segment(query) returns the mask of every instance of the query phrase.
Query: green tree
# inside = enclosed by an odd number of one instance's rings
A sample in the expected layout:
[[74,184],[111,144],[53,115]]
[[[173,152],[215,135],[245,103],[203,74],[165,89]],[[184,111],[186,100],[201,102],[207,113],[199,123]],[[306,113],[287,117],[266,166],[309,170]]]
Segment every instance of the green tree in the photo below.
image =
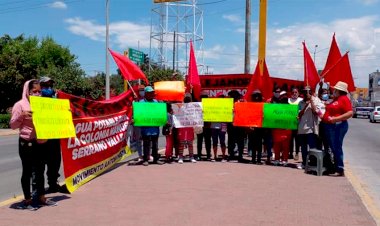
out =
[[43,38],[40,42],[36,37],[25,38],[23,34],[14,38],[8,35],[4,35],[0,40],[0,113],[4,113],[6,109],[10,107],[21,98],[22,88],[25,81],[34,78],[38,78],[42,76],[48,76],[56,81],[56,88],[71,94],[83,96],[88,88],[85,77],[85,72],[81,69],[79,64],[75,61],[76,57],[70,53],[69,49],[58,44],[50,37]]

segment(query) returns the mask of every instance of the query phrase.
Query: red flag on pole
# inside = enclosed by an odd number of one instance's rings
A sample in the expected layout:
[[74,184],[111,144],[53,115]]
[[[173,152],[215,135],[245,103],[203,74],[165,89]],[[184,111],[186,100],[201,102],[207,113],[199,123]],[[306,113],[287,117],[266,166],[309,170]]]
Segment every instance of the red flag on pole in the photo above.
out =
[[192,42],[190,42],[190,51],[189,64],[188,73],[186,77],[186,92],[192,93],[190,92],[192,92],[196,100],[200,100],[201,85],[199,75],[198,73],[196,60],[195,56]]
[[144,80],[146,84],[149,84],[149,81],[139,67],[133,62],[125,56],[109,49],[110,52],[118,67],[119,68],[124,79],[129,81],[132,80],[136,80],[140,79]]
[[324,76],[324,81],[330,83],[330,86],[335,86],[335,85],[338,81],[342,81],[348,84],[348,92],[352,92],[356,90],[354,83],[353,76],[351,71],[350,64],[348,56],[348,52],[342,56],[338,62],[325,72],[325,73],[321,75]]
[[326,73],[327,69],[328,70],[338,62],[342,56],[336,41],[335,36],[335,32],[332,39],[332,41],[331,46],[329,52],[326,62],[325,66],[321,74],[321,76]]
[[273,84],[271,79],[270,78],[269,72],[266,63],[265,59],[263,67],[264,71],[262,76],[260,76],[260,69],[259,65],[260,61],[258,61],[253,75],[247,88],[247,91],[244,97],[245,100],[249,100],[251,95],[253,91],[257,89],[260,90],[264,99],[268,99],[272,96]]
[[316,86],[318,83],[320,79],[316,68],[314,63],[308,50],[306,46],[305,42],[303,42],[304,62],[304,80],[305,86],[310,86],[312,90],[315,90]]

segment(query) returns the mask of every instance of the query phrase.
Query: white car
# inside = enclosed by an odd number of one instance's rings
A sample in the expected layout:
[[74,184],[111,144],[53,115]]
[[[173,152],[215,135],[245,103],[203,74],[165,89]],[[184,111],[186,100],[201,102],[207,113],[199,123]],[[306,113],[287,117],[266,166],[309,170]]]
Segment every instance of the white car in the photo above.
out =
[[364,117],[369,118],[369,117],[371,113],[374,109],[373,107],[356,107],[352,110],[354,111],[353,114],[353,118],[358,118],[356,117],[360,116]]
[[370,122],[375,122],[380,121],[380,106],[376,106],[374,110],[375,111],[372,111],[369,117],[370,118]]

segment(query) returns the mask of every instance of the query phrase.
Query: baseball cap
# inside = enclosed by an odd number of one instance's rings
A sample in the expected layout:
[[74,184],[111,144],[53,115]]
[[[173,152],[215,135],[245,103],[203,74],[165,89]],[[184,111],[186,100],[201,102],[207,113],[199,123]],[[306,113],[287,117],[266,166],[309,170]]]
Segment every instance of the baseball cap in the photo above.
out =
[[144,89],[145,92],[154,92],[154,89],[150,86],[146,86]]

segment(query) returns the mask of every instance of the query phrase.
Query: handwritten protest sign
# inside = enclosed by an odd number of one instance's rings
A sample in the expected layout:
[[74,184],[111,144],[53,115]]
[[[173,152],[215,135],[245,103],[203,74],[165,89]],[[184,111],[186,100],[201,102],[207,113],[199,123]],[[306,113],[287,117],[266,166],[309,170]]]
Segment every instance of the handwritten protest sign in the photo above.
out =
[[203,117],[204,121],[209,122],[232,122],[233,120],[233,99],[231,98],[203,98],[202,100],[203,112]]
[[201,127],[203,126],[203,122],[202,103],[200,102],[194,102],[190,103],[178,103],[172,104],[173,114],[174,127],[176,128],[191,127]]
[[264,103],[243,102],[239,102],[234,104],[234,111],[235,111],[233,124],[234,126],[255,127],[262,127],[263,119],[263,111]]
[[292,129],[297,129],[298,125],[298,121],[297,117],[298,113],[298,106],[296,105],[284,104],[264,104],[264,112],[263,127],[268,128]]
[[156,97],[157,100],[168,101],[183,101],[185,94],[185,89],[184,82],[182,81],[161,81],[159,82],[155,82],[154,85]]
[[65,99],[59,99],[42,97],[30,96],[30,100],[31,110],[33,114],[32,120],[36,130],[37,138],[40,139],[55,139],[64,138],[75,137],[76,135],[71,112],[69,100]]
[[165,103],[135,102],[133,104],[133,113],[134,125],[137,126],[162,126],[166,124],[167,120],[167,110],[166,105]]

